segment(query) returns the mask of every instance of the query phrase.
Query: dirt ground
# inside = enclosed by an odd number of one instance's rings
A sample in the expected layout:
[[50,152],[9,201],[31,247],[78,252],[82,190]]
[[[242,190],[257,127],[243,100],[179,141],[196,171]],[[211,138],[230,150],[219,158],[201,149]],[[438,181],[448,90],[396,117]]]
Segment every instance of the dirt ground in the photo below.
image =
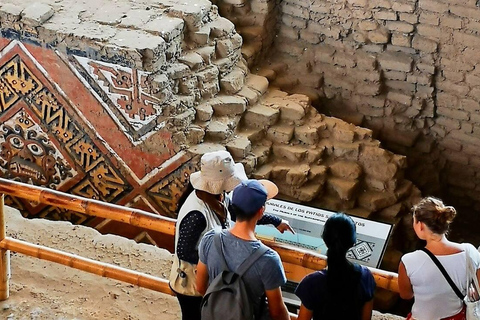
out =
[[[15,320],[88,320],[98,319],[119,320],[180,320],[180,311],[175,297],[114,280],[108,279],[64,266],[15,253],[11,253],[10,298],[0,303],[0,319]],[[171,255],[168,251],[132,241],[118,236],[102,235],[93,229],[74,225],[67,222],[54,222],[41,219],[24,219],[18,211],[6,207],[7,235],[14,238],[76,254],[93,259],[165,278],[168,276],[171,263]],[[403,319],[398,317],[375,312],[373,319]]]

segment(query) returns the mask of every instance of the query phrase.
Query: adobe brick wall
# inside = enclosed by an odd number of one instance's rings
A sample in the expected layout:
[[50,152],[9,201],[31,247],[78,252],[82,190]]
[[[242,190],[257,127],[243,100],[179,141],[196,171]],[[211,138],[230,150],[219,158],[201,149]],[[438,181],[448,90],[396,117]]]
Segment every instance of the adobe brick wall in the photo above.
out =
[[319,101],[316,105],[320,111],[372,129],[375,137],[379,138],[386,148],[408,156],[409,165],[408,176],[427,194],[454,196],[458,203],[480,209],[479,191],[480,162],[478,158],[480,142],[480,70],[477,65],[480,61],[480,9],[476,0],[443,1],[439,0],[401,0],[294,1],[286,0],[278,4],[279,14],[274,48],[268,56],[268,61],[260,64],[262,74],[271,75],[272,85],[291,92],[302,92]]

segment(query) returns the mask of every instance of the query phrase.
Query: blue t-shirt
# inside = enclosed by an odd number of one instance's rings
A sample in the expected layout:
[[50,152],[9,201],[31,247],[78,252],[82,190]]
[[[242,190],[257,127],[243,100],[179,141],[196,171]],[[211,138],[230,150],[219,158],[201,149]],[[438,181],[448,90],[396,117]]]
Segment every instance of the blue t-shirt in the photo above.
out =
[[[326,299],[325,299],[329,293],[327,290],[327,269],[325,269],[320,271],[314,272],[308,275],[300,282],[295,291],[295,293],[299,298],[304,306],[313,312],[313,320],[317,320],[322,319],[321,310],[323,310]],[[359,300],[361,306],[372,299],[376,285],[373,276],[368,268],[356,264],[355,268],[360,271],[360,275]],[[348,301],[344,301],[345,308],[348,308]],[[360,319],[361,309],[358,314]]]
[[[243,275],[243,279],[249,290],[252,295],[252,300],[255,304],[254,309],[257,314],[261,305],[263,305],[262,301],[265,291],[274,289],[280,287],[286,283],[286,279],[282,263],[278,254],[273,249],[268,249],[266,253],[259,258]],[[264,245],[259,240],[250,241],[241,239],[233,235],[227,230],[221,230],[221,236],[226,263],[229,269],[235,272],[242,262],[246,260],[255,250]],[[221,272],[221,258],[213,243],[215,231],[213,230],[206,233],[202,239],[199,246],[199,260],[208,267],[209,283]],[[261,319],[269,319],[267,305],[264,306]]]

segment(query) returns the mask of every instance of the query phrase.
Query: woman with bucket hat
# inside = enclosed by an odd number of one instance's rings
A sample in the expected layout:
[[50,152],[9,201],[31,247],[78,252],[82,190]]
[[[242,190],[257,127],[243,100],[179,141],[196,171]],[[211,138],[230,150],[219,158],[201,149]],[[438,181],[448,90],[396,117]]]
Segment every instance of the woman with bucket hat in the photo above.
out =
[[[201,170],[190,175],[190,182],[195,190],[189,195],[180,209],[177,219],[175,238],[175,253],[170,278],[170,286],[176,294],[181,308],[183,320],[195,320],[200,319],[200,305],[202,297],[196,288],[196,267],[199,259],[198,254],[198,245],[203,235],[210,230],[217,228],[227,229],[231,220],[235,220],[235,216],[231,217],[228,208],[229,198],[224,195],[232,191],[240,182],[247,179],[243,166],[239,163],[235,164],[229,152],[225,151],[215,151],[203,155],[201,159]],[[286,230],[293,232],[287,221],[271,215],[265,215],[258,224],[273,224],[282,233]]]

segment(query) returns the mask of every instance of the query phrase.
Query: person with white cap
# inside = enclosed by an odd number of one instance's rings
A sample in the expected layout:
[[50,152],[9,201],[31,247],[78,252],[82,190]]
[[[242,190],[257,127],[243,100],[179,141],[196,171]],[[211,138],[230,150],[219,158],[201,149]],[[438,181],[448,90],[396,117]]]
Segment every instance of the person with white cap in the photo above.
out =
[[[199,259],[197,273],[197,288],[200,293],[205,293],[210,282],[223,271],[224,262],[230,271],[236,272],[245,260],[262,247],[266,250],[243,274],[242,278],[247,287],[254,308],[255,319],[290,320],[289,314],[282,297],[281,288],[286,282],[286,276],[278,253],[262,244],[255,236],[255,226],[264,214],[266,200],[273,198],[278,193],[278,189],[274,183],[267,180],[248,180],[240,183],[233,191],[232,199],[229,210],[237,215],[237,221],[231,229],[218,231],[214,230],[207,232],[202,239],[199,246]],[[219,237],[221,251],[214,245],[215,237]]]
[[[229,152],[225,151],[215,151],[203,155],[201,159],[201,171],[190,174],[190,182],[195,190],[189,195],[180,209],[177,219],[175,238],[175,253],[170,278],[170,287],[175,292],[181,308],[183,320],[200,320],[200,305],[202,297],[196,287],[196,268],[198,261],[198,245],[203,235],[210,230],[217,228],[225,229],[229,227],[230,220],[235,220],[235,214],[230,215],[228,208],[229,198],[224,195],[232,190],[242,181],[247,180],[243,165],[239,163],[235,164]],[[287,230],[294,232],[287,221],[271,215],[266,215],[259,224],[273,224],[282,233]]]

